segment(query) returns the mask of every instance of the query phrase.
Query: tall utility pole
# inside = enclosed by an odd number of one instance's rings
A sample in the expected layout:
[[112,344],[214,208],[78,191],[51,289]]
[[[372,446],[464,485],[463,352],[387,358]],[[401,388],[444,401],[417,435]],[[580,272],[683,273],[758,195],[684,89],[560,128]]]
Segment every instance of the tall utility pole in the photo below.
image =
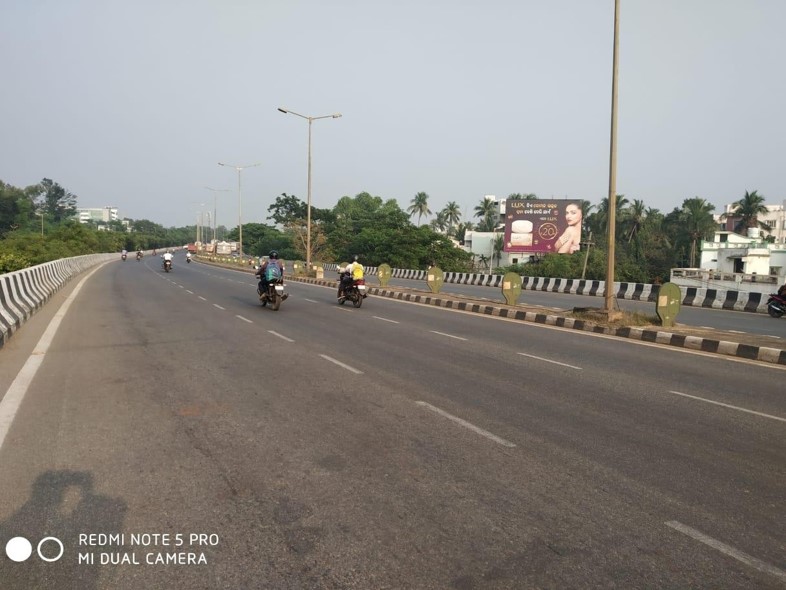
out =
[[241,173],[244,168],[255,167],[262,164],[258,163],[242,166],[230,165],[219,162],[217,165],[235,168],[238,173],[238,189],[239,203],[238,218],[239,240],[239,256],[242,263],[243,253],[242,230],[242,200],[241,177]]
[[311,178],[311,127],[314,120],[330,118],[339,118],[343,115],[339,113],[316,117],[306,116],[284,108],[278,108],[279,111],[285,114],[292,114],[307,120],[309,125],[308,130],[308,163],[307,186],[307,234],[306,257],[306,266],[309,272],[311,269]]
[[616,146],[617,124],[617,104],[618,88],[617,84],[618,72],[619,19],[620,5],[620,0],[615,0],[614,27],[612,88],[610,147],[609,184],[607,219],[608,227],[608,250],[607,269],[604,293],[604,310],[607,314],[612,312],[615,269],[615,235],[616,213]]
[[214,202],[213,219],[212,217],[213,225],[213,241],[216,242],[217,240],[216,230],[217,224],[216,217],[217,219],[217,207],[216,205],[217,201],[215,192],[231,192],[231,189],[217,189],[210,187],[206,186],[205,188],[213,192],[214,196]]

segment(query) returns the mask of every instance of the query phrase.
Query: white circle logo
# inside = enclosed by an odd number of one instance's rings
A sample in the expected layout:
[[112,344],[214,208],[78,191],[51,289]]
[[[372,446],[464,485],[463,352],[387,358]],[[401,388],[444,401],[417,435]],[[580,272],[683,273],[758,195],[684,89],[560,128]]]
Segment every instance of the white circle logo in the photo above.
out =
[[[64,551],[64,547],[62,542],[58,539],[54,537],[45,537],[38,543],[37,550],[38,554],[41,559],[47,562],[54,562],[58,560],[62,557]],[[53,541],[59,545],[59,553],[55,557],[51,558],[47,557],[41,552],[41,548],[43,544],[48,541]]]
[[6,554],[12,561],[19,562],[23,562],[27,560],[32,553],[32,545],[25,537],[14,537],[7,542],[6,547]]

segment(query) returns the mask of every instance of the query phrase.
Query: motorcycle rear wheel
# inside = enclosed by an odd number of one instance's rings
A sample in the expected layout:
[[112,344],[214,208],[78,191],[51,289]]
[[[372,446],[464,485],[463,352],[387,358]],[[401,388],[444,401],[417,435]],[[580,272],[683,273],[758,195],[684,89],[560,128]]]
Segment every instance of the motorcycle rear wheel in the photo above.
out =
[[775,318],[779,318],[783,316],[783,312],[777,309],[774,306],[770,305],[768,307],[768,313],[771,317]]
[[278,311],[280,307],[282,299],[282,297],[277,293],[273,296],[273,300],[271,303],[271,309],[274,311]]
[[362,295],[358,292],[357,292],[353,294],[353,304],[355,308],[360,308],[362,304],[363,299]]

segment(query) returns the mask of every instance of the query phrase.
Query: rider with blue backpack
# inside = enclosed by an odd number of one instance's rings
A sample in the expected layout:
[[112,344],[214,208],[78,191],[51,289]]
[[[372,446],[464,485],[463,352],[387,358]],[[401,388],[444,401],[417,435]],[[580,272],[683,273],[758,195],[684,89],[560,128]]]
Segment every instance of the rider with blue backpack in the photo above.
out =
[[268,260],[262,262],[256,274],[260,279],[258,287],[261,294],[267,292],[268,284],[276,281],[284,275],[284,266],[282,261],[278,257],[278,253],[275,249],[269,252]]

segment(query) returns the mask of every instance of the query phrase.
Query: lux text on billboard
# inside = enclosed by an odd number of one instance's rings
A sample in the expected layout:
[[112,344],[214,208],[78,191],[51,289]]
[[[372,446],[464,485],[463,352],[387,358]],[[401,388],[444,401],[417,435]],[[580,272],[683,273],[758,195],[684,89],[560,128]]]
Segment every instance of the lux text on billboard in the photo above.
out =
[[523,200],[511,200],[506,203],[506,209],[504,243],[504,251],[513,253],[520,252],[543,253],[573,253],[580,249],[582,219],[581,200],[535,200],[525,199]]

